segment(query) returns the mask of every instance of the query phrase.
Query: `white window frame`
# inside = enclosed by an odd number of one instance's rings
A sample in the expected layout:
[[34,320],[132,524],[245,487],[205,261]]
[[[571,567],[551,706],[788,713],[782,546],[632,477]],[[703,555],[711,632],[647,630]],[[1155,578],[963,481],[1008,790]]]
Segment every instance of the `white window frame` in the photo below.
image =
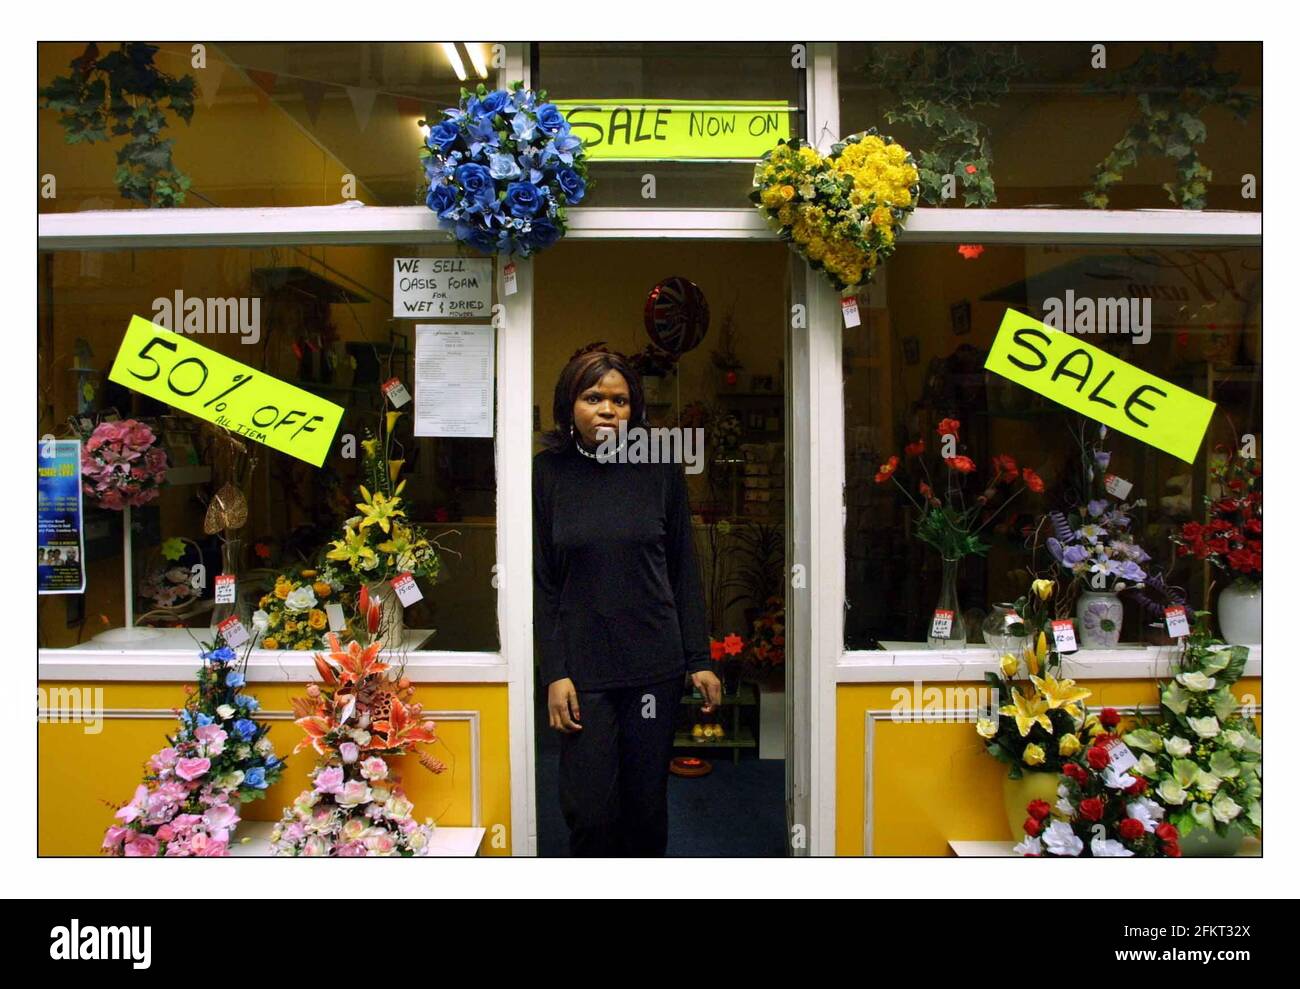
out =
[[[836,292],[805,264],[802,297],[807,306],[807,333],[790,333],[790,441],[788,563],[806,566],[806,591],[788,591],[787,644],[793,675],[802,682],[787,729],[791,737],[791,824],[807,827],[806,855],[834,855],[836,687],[841,683],[958,678],[974,669],[957,654],[926,654],[924,663],[898,661],[899,654],[846,650],[843,641],[845,469],[841,315]],[[533,281],[531,260],[516,261],[518,292],[499,298],[505,309],[498,350],[498,424],[496,439],[499,653],[413,652],[408,669],[414,680],[426,682],[499,682],[508,683],[512,820],[523,838],[511,841],[515,855],[535,855],[531,537],[531,412],[533,401]],[[132,210],[47,214],[38,217],[38,251],[145,248],[298,245],[371,245],[451,242],[425,207],[376,207],[345,203],[333,206],[287,208]],[[1263,214],[1229,212],[923,208],[915,211],[899,241],[904,244],[980,242],[985,244],[1261,246]],[[753,209],[654,209],[584,207],[571,209],[569,237],[577,239],[639,239],[774,240],[774,234]],[[40,676],[47,679],[181,680],[191,677],[193,657],[105,651],[93,656],[82,650],[42,649],[39,656]],[[824,151],[840,136],[836,44],[810,43],[807,82],[809,132]],[[1152,676],[1153,665],[1146,659],[1096,663],[1083,676]],[[504,78],[529,80],[527,46],[509,45]],[[1256,652],[1247,673],[1260,666]],[[285,667],[273,664],[279,680]]]

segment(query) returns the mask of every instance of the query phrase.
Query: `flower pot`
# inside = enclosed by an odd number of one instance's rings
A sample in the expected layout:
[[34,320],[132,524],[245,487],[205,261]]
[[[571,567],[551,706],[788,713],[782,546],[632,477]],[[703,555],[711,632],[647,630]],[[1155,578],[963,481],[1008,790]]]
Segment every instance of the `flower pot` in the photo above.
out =
[[1228,644],[1262,644],[1262,583],[1239,578],[1221,591],[1218,604],[1218,619],[1223,638]]
[[952,612],[952,623],[949,635],[945,638],[939,638],[932,635],[934,626],[932,613],[927,632],[927,648],[936,650],[957,649],[966,649],[966,628],[957,593],[957,569],[960,559],[943,559],[943,582],[939,598],[935,606],[935,611],[943,610]]
[[1123,607],[1117,593],[1085,590],[1080,593],[1077,606],[1079,644],[1081,649],[1113,649],[1119,642],[1123,617]]
[[1058,799],[1059,774],[1055,772],[1042,772],[1024,771],[1020,779],[1004,778],[1003,785],[1004,806],[1012,839],[1016,843],[1025,837],[1023,825],[1028,816],[1027,805],[1036,798],[1054,806]]
[[1181,838],[1179,842],[1183,857],[1233,857],[1239,852],[1245,836],[1241,829],[1236,827],[1231,828],[1227,837],[1221,837],[1212,828],[1197,827]]
[[[365,584],[370,601],[379,603],[381,610],[378,630],[370,636],[370,641],[382,639],[386,649],[396,650],[401,648],[404,629],[404,607],[390,582],[386,580]],[[359,616],[362,627],[367,629],[365,616]]]

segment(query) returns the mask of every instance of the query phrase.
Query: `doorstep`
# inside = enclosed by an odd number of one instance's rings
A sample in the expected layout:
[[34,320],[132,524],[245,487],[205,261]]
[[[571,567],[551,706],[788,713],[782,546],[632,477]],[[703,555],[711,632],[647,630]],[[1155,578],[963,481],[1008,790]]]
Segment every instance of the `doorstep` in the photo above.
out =
[[[479,827],[435,827],[428,855],[432,857],[475,857],[487,829]],[[270,857],[270,835],[275,823],[267,821],[246,821],[241,823],[236,833],[236,843],[230,850],[231,857]]]

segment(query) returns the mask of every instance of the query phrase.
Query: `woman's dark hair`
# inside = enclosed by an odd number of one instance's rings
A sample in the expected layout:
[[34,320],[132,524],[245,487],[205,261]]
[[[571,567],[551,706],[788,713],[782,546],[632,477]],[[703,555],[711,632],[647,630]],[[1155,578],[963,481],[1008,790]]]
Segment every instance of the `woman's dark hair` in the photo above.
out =
[[630,426],[646,425],[646,412],[644,394],[640,377],[626,357],[619,353],[602,350],[587,350],[574,356],[561,372],[555,388],[553,406],[554,428],[543,436],[542,441],[546,448],[554,451],[563,450],[572,443],[573,408],[580,395],[586,390],[596,384],[610,371],[618,371],[627,382],[631,405]]

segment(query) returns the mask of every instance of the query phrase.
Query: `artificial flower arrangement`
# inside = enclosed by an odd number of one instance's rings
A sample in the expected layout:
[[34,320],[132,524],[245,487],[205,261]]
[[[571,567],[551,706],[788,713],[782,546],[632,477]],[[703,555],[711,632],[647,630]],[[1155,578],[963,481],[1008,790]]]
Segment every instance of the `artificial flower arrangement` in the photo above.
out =
[[101,508],[118,511],[147,504],[157,498],[166,478],[168,459],[155,434],[148,425],[133,419],[101,422],[83,442],[81,465],[84,492]]
[[1134,771],[1149,783],[1154,798],[1167,810],[1169,820],[1184,838],[1198,828],[1215,832],[1220,839],[1257,835],[1262,827],[1262,744],[1251,718],[1244,715],[1231,687],[1242,675],[1249,653],[1248,647],[1227,645],[1209,633],[1208,612],[1197,612],[1191,634],[1185,639],[1174,679],[1161,687],[1161,720],[1152,726],[1135,729],[1125,736],[1129,746],[1143,753]]
[[458,240],[488,254],[507,253],[528,256],[551,245],[565,235],[567,207],[582,202],[589,184],[582,141],[555,104],[546,102],[546,90],[534,91],[515,81],[508,89],[490,91],[480,83],[474,93],[461,88],[459,107],[442,111],[447,119],[430,126],[419,157],[429,186],[425,203],[437,215],[440,227],[453,231]]
[[914,210],[919,190],[919,170],[908,151],[889,137],[880,135],[872,128],[864,133],[852,135],[833,145],[828,156],[800,139],[782,142],[765,154],[754,169],[754,188],[749,197],[766,219],[815,268],[823,271],[836,289],[847,290],[866,283],[895,250],[896,234]]
[[270,726],[257,720],[258,700],[245,692],[244,665],[229,646],[203,651],[204,664],[197,674],[197,685],[187,687],[188,699],[178,715],[178,730],[167,738],[168,745],[148,759],[144,779],[128,802],[117,808],[115,816],[120,823],[107,828],[102,848],[109,854],[130,857],[226,856],[234,830],[240,821],[239,805],[264,797],[266,789],[277,781],[284,767],[267,735]]
[[1262,581],[1262,466],[1257,458],[1244,458],[1235,450],[1227,459],[1211,468],[1211,478],[1220,488],[1219,497],[1206,496],[1209,513],[1208,523],[1187,522],[1173,539],[1179,556],[1192,556],[1211,565],[1232,579],[1256,582]]
[[328,584],[349,587],[364,583],[388,582],[402,573],[437,579],[443,567],[436,540],[430,538],[423,528],[408,521],[401,494],[406,482],[395,483],[404,460],[392,459],[394,426],[401,413],[387,412],[383,438],[369,437],[362,441],[365,482],[359,488],[361,500],[354,505],[359,513],[346,520],[341,538],[332,541],[321,577]]
[[767,672],[780,669],[785,663],[785,611],[783,599],[777,595],[767,599],[764,611],[752,623],[753,633],[749,641],[747,654],[753,674],[762,678]]
[[308,568],[277,575],[272,589],[259,600],[259,609],[252,614],[252,624],[260,639],[260,647],[265,649],[304,650],[324,648],[329,624],[325,608],[328,603],[337,602],[344,608],[345,627],[339,630],[341,640],[346,641],[354,637],[352,609],[353,597],[341,583],[330,583],[317,569]]
[[202,560],[202,551],[194,541],[184,537],[172,537],[162,541],[158,549],[157,558],[153,565],[147,568],[138,586],[139,594],[150,601],[155,610],[177,613],[200,596],[200,590],[195,585],[191,568],[186,561],[187,556],[197,562]]
[[[945,560],[958,560],[968,555],[983,555],[990,547],[979,538],[979,533],[1025,490],[1042,494],[1045,482],[1029,467],[1020,468],[1011,456],[1004,454],[993,457],[988,481],[981,493],[967,502],[962,481],[978,469],[972,458],[957,452],[956,443],[960,435],[960,420],[945,417],[935,429],[941,444],[952,444],[952,455],[939,457],[932,470],[927,462],[925,441],[919,438],[907,444],[904,451],[908,466],[900,472],[903,462],[896,454],[880,467],[874,478],[877,485],[896,484],[920,514],[915,532],[919,539],[939,551]],[[914,468],[918,473],[904,484],[899,475]],[[1019,485],[999,499],[999,492],[1018,481]]]
[[1091,691],[1060,675],[1061,656],[1047,630],[1050,623],[1050,602],[1055,592],[1055,582],[1047,579],[1034,580],[1030,593],[1016,602],[1016,608],[1030,637],[1031,644],[1025,648],[1022,657],[1008,652],[1001,657],[997,672],[987,672],[984,677],[998,698],[998,718],[978,717],[975,727],[989,753],[1008,766],[1009,779],[1020,779],[1025,772],[1056,772],[1082,748],[1089,732],[1101,731],[1097,718],[1087,714],[1081,703],[1091,696]]
[[1012,851],[1022,856],[1069,857],[1180,857],[1179,829],[1164,819],[1165,809],[1148,795],[1148,780],[1134,773],[1135,757],[1119,734],[1120,716],[1113,708],[1104,708],[1098,720],[1100,730],[1073,758],[1063,763],[1055,806],[1037,798],[1026,806],[1027,817],[1023,825],[1025,837]]
[[678,364],[677,356],[657,346],[653,343],[648,343],[643,349],[627,358],[629,364],[641,377],[652,376],[666,377],[676,371]]
[[381,660],[382,640],[365,647],[354,641],[345,648],[334,633],[328,633],[329,655],[316,653],[315,662],[322,682],[307,684],[307,698],[293,698],[293,707],[304,736],[293,751],[312,747],[319,757],[310,777],[311,783],[283,813],[270,835],[273,853],[280,856],[412,856],[427,853],[435,826],[429,818],[422,825],[413,816],[414,808],[393,771],[392,759],[417,752],[421,766],[436,774],[447,768],[439,760],[418,751],[417,746],[437,741],[433,724],[422,720],[420,704],[412,702],[414,689],[401,670]]

